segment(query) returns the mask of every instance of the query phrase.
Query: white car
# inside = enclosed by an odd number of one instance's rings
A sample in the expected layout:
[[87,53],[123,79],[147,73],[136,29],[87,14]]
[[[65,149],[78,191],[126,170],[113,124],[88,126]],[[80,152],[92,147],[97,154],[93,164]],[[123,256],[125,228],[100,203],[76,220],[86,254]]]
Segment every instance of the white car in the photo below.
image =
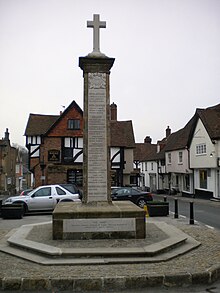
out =
[[29,211],[38,211],[53,210],[58,202],[64,201],[68,201],[81,202],[79,193],[72,193],[61,185],[44,185],[46,186],[41,186],[35,189],[26,195],[22,196],[9,197],[9,198],[4,201],[4,204],[23,204],[24,208],[24,213],[28,212]]

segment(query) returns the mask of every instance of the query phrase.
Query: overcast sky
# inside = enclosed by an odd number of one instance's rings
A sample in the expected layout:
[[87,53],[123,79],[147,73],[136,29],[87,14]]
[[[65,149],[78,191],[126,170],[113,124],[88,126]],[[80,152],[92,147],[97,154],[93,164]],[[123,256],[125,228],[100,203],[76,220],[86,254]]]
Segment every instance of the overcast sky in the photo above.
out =
[[86,22],[93,19],[93,14],[100,14],[101,21],[106,21],[107,29],[101,28],[100,50],[109,57],[115,57],[115,63],[111,70],[110,81],[110,100],[118,105],[118,120],[132,120],[136,142],[143,142],[145,136],[150,135],[154,144],[165,136],[165,130],[168,124],[173,132],[183,127],[193,115],[197,108],[205,108],[220,103],[220,0],[54,0],[0,0],[0,95],[1,99],[0,114],[0,138],[4,136],[5,129],[9,128],[11,143],[25,144],[24,133],[28,118],[30,113],[47,114],[56,115],[74,100],[83,108],[83,78],[82,71],[78,66],[79,56],[85,56],[92,51],[93,34],[92,29],[86,27]]

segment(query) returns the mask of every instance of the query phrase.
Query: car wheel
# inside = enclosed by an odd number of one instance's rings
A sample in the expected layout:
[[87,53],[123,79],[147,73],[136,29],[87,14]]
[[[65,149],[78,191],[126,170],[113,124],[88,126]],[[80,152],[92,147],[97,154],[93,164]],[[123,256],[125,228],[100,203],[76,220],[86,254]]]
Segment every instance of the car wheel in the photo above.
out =
[[146,203],[144,199],[145,198],[140,198],[139,200],[138,198],[137,204],[140,208],[144,208],[144,205],[146,205]]
[[24,215],[28,212],[28,208],[27,204],[23,203],[23,215]]
[[23,211],[23,215],[25,215],[28,211],[28,207],[26,203],[22,202],[15,202],[13,203],[22,205]]

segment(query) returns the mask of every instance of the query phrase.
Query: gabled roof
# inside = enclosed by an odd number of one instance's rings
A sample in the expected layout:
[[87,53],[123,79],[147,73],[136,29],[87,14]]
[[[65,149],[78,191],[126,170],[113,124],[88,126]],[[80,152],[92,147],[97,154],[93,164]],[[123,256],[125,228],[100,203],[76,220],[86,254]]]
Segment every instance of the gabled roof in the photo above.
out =
[[158,154],[156,150],[149,153],[146,152],[145,159],[146,161],[155,160],[161,160],[165,158],[165,152],[172,151],[185,148],[188,147],[189,141],[189,139],[194,128],[195,123],[196,119],[196,115],[194,115],[188,123],[181,129],[175,132],[170,134],[169,136],[164,138],[160,141],[158,143],[159,145],[163,145],[164,146]]
[[30,114],[29,117],[24,135],[27,136],[33,136],[44,135],[57,120],[60,116],[61,115],[48,115],[34,114]]
[[197,109],[196,111],[196,115],[200,118],[206,129],[211,139],[219,139],[220,137],[220,104],[217,104],[217,105],[203,109]]
[[141,161],[141,162],[150,160],[155,156],[157,148],[157,146],[156,144],[146,143],[137,143],[135,144],[134,155],[134,160],[137,161]]
[[189,142],[191,134],[195,126],[196,119],[196,115],[194,115],[186,125],[181,129],[173,133],[168,137],[166,145],[163,150],[164,150],[164,152],[181,149],[188,147]]
[[74,107],[81,115],[83,115],[83,111],[75,101],[73,101],[65,110],[61,115],[50,115],[34,114],[30,114],[29,117],[25,132],[25,136],[29,136],[44,135],[55,127],[57,124],[70,109]]
[[63,119],[63,118],[71,109],[75,108],[77,112],[79,112],[81,116],[83,116],[83,112],[79,105],[74,101],[72,101],[72,103],[64,110],[62,114],[58,116],[58,118],[51,126],[45,134],[46,135],[52,130],[54,129],[59,122],[59,121]]
[[220,139],[220,104],[204,109],[196,109],[196,111],[192,118],[189,121],[184,127],[176,132],[172,133],[167,139],[166,145],[165,146],[161,152],[157,154],[157,157],[160,158],[168,151],[172,151],[189,147],[192,138],[198,119],[200,118],[209,135],[211,139]]
[[110,121],[110,144],[111,146],[120,147],[134,148],[135,146],[135,142],[133,128],[132,121],[130,120],[128,121]]
[[[79,106],[78,106],[74,100],[65,111],[60,115],[51,115],[31,114],[30,113],[25,132],[25,136],[29,136],[46,135],[53,129],[72,107],[76,107],[76,108],[83,116],[83,112]],[[134,148],[135,146],[135,142],[133,128],[132,121],[110,121],[110,142],[111,146]]]

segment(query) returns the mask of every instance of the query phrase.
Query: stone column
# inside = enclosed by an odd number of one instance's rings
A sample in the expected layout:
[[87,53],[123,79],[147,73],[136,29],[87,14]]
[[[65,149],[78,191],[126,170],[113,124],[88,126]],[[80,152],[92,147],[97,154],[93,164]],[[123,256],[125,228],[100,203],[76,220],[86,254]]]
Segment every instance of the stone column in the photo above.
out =
[[88,56],[79,58],[79,67],[83,70],[84,80],[84,112],[83,163],[83,203],[107,202],[111,204],[110,155],[110,107],[109,80],[110,70],[113,65],[115,59],[106,57],[92,57]]

